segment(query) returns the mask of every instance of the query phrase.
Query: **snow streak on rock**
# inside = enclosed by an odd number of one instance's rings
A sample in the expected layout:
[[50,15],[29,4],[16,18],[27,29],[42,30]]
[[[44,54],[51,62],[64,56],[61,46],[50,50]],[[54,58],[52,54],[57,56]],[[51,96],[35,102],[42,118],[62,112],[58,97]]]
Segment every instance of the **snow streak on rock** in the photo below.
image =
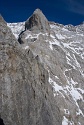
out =
[[18,39],[19,34],[23,31],[24,31],[25,22],[19,22],[17,23],[7,23],[7,26],[11,28],[12,31],[16,38]]

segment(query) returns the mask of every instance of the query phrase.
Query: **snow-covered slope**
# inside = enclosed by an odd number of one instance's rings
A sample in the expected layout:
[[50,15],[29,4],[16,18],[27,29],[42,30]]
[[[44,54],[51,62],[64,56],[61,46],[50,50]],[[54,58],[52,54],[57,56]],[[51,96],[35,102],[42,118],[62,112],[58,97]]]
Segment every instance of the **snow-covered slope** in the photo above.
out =
[[18,39],[19,34],[23,31],[25,26],[25,22],[19,22],[17,23],[7,23],[7,26],[11,28],[12,31],[16,38]]
[[41,61],[44,65],[47,70],[48,70],[49,76],[49,83],[52,85],[53,89],[54,96],[57,102],[60,109],[61,113],[63,116],[63,120],[62,125],[84,125],[84,24],[78,25],[79,26],[65,25],[66,26],[56,23],[49,22],[50,26],[50,32],[43,33],[45,32],[36,33],[30,30],[28,30],[24,31],[25,30],[24,26],[24,22],[22,23],[18,23],[8,24],[16,38],[18,38],[18,36],[22,31],[23,30],[24,32],[20,37],[24,44],[22,44],[22,48],[26,50],[25,51],[29,48],[33,51],[34,55],[39,55],[39,57]]

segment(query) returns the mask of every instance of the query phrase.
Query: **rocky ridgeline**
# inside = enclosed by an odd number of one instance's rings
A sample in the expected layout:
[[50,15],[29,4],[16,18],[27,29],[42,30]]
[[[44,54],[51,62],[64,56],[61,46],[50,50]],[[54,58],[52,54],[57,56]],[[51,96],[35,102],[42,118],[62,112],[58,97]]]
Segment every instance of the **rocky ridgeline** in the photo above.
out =
[[[62,118],[60,112],[60,111],[55,100],[54,99],[52,88],[50,84],[48,83],[48,79],[49,77],[48,72],[44,67],[44,66],[40,61],[39,56],[34,56],[31,50],[29,49],[25,50],[18,42],[12,33],[10,29],[11,28],[8,28],[6,23],[2,17],[0,15],[0,117],[2,118],[5,125],[61,125],[62,123]],[[0,122],[1,124],[1,120],[0,118]]]

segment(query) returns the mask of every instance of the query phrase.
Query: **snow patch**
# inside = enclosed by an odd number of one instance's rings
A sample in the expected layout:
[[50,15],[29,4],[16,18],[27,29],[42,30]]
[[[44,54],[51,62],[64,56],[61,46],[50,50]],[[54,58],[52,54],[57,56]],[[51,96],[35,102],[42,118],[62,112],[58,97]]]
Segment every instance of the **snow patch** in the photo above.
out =
[[65,37],[60,34],[56,34],[56,37],[59,39],[65,39]]
[[65,116],[63,116],[62,125],[74,125],[74,122],[73,121],[69,121]]
[[56,79],[59,79],[58,76],[55,76]]
[[59,41],[55,39],[52,40],[54,41],[50,41],[46,40],[46,42],[49,42],[49,46],[52,51],[53,49],[53,45],[56,45],[61,46]]
[[68,120],[64,115],[63,118],[62,125],[68,125]]
[[83,101],[83,98],[79,92],[78,93],[77,89],[72,86],[71,85],[71,89],[70,94],[72,95],[73,99],[78,100],[82,99]]
[[[68,85],[67,85],[64,87],[58,85],[54,80],[52,80],[52,78],[49,77],[49,83],[52,84],[53,87],[56,93],[58,93],[62,95],[63,98],[65,98],[64,93],[67,94],[67,96],[68,96],[73,99],[78,109],[78,110],[77,114],[81,114],[84,117],[84,115],[83,112],[81,110],[77,102],[77,100],[81,100],[84,101],[83,99],[83,96],[80,94],[80,91],[81,91],[82,93],[84,93],[84,91],[82,89],[79,89],[79,88],[75,88],[75,85],[79,83],[73,81],[73,79],[71,79],[71,81],[68,81]],[[66,108],[65,111],[67,114],[69,114],[69,111]],[[56,96],[56,94],[54,93],[54,96]],[[79,91],[79,90],[81,90]],[[68,80],[68,79],[67,79]],[[57,94],[58,95],[58,94]]]
[[57,84],[55,83],[57,82],[53,81],[49,76],[49,83],[52,84],[53,84],[53,88],[54,88],[56,92],[60,90],[63,90],[63,88]]
[[50,34],[50,37],[54,38],[56,37]]
[[19,35],[23,30],[24,32],[25,26],[24,28],[25,22],[19,22],[17,23],[7,23],[7,25],[12,31],[12,32],[16,38],[17,40]]
[[24,48],[25,50],[29,48],[29,46],[25,46]]

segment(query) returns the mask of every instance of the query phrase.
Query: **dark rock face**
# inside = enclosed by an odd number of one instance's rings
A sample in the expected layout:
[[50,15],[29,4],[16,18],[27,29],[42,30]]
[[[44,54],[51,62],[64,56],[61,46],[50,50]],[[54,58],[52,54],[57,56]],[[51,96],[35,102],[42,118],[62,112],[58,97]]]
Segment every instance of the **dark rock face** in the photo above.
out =
[[43,65],[41,63],[38,56],[34,57],[30,49],[27,50],[23,49],[18,43],[14,36],[12,34],[10,30],[7,26],[4,20],[0,16],[0,114],[5,124],[6,125],[60,125],[62,124],[62,120],[59,109],[57,106],[57,104],[54,99],[52,89],[48,82],[48,77],[49,79],[48,73],[45,69]]
[[45,32],[50,32],[50,28],[49,23],[45,16],[43,14],[41,10],[37,9],[36,9],[33,14],[25,23],[25,30],[32,30],[36,32],[36,31],[39,32],[39,31],[42,32],[40,31]]
[[0,125],[4,125],[3,119],[0,118]]

